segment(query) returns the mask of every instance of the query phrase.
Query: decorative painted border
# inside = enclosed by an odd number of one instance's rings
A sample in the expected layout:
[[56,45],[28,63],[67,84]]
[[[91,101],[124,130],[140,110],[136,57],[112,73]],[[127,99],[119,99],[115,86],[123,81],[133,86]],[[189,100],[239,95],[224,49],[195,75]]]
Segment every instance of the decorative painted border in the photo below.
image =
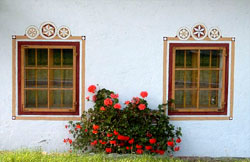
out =
[[[17,87],[16,88],[17,79],[16,81],[17,73],[17,68],[16,70],[17,64],[17,42],[20,40],[24,41],[28,41],[31,39],[30,38],[24,35],[25,36],[19,36],[13,35],[12,38],[12,120],[55,120],[66,121],[73,120],[77,121],[82,120],[80,116],[75,117],[73,116],[43,116],[39,115],[33,116],[29,116],[25,115],[25,116],[20,115],[22,116],[17,115],[17,102],[16,104],[17,95],[16,97],[17,91],[16,93]],[[81,65],[81,71],[80,69],[81,75],[81,99],[80,97],[81,103],[81,115],[85,110],[85,45],[86,37],[84,36],[71,36],[67,39],[70,40],[74,40],[78,41],[82,43],[81,50],[82,60],[79,60]],[[37,40],[44,40],[44,38],[40,36],[34,39]],[[53,40],[59,40],[61,39],[57,36],[53,38],[51,39]]]
[[[218,41],[230,41],[231,43],[231,47],[229,50],[231,51],[230,66],[230,79],[230,84],[228,88],[229,90],[230,88],[230,94],[228,94],[228,97],[230,97],[230,103],[228,103],[229,109],[228,113],[229,116],[183,116],[178,117],[174,116],[169,116],[170,120],[175,120],[179,121],[184,120],[233,120],[233,106],[234,100],[233,102],[234,96],[234,72],[235,44],[235,38],[233,37],[221,37],[215,41],[213,41],[207,37],[202,41],[211,41],[211,43]],[[183,41],[176,37],[163,37],[163,83],[163,103],[167,103],[167,67],[169,66],[168,63],[167,54],[169,49],[168,48],[169,41],[175,41],[173,42]],[[190,38],[187,40],[195,41],[195,39],[194,38]],[[165,112],[167,115],[166,106],[165,108]]]

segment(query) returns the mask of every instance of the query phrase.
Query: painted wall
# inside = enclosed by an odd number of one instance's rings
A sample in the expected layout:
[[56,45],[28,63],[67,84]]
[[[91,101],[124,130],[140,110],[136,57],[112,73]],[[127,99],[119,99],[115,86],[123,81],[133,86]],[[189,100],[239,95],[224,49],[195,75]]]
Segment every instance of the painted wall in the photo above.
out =
[[196,0],[180,0],[176,1],[164,0],[78,0],[69,1],[65,0],[22,1],[16,0],[11,1],[5,0],[0,0],[0,20],[1,24],[0,31],[0,69],[2,78],[0,82],[0,150],[12,150],[22,148],[41,148],[47,151],[63,151],[69,148],[61,141],[68,136],[64,126],[67,122],[57,121],[11,121],[11,91],[12,87],[11,80],[11,35],[23,35],[27,26],[32,25],[38,26],[45,21],[53,21],[57,26],[64,25],[69,26],[73,36],[86,35],[86,85],[99,83],[103,87],[111,89],[119,93],[122,102],[136,95],[142,90],[147,90],[149,94],[148,100],[151,108],[156,107],[162,100],[162,96],[163,36],[175,36],[178,29],[182,26],[192,27],[196,22],[203,22],[207,27],[218,26],[221,30],[223,36],[236,36],[236,42],[234,116],[233,121],[184,121],[172,122],[176,125],[182,127],[183,135],[183,143],[181,143],[181,151],[175,154],[179,156],[221,156],[250,157],[250,120],[249,116],[250,112],[249,106],[250,72],[249,64],[250,56],[250,38],[250,0],[208,0],[204,1]]

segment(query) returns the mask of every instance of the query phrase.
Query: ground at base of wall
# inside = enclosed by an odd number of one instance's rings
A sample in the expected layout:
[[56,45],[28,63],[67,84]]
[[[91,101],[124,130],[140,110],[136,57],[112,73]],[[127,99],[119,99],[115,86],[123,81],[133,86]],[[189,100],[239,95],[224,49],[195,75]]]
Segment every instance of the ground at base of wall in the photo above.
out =
[[92,161],[96,162],[109,161],[119,162],[120,161],[133,162],[131,161],[140,162],[156,162],[160,161],[165,162],[250,162],[250,159],[240,158],[221,158],[199,157],[176,157],[172,158],[164,156],[158,156],[160,155],[155,156],[149,155],[142,155],[128,154],[124,155],[112,154],[81,154],[81,155],[73,153],[48,153],[40,151],[0,151],[0,162],[31,162],[52,161],[69,162],[73,161],[86,162]]

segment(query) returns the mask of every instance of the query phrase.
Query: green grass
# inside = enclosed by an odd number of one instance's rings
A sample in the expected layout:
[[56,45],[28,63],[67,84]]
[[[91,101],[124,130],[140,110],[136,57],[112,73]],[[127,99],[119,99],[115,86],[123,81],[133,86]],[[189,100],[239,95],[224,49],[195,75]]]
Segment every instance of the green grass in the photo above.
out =
[[16,151],[12,152],[4,151],[5,152],[0,152],[0,162],[109,162],[107,161],[116,162],[130,162],[134,161],[139,162],[185,162],[189,161],[194,162],[210,162],[214,161],[219,162],[221,161],[226,162],[230,161],[231,162],[250,162],[250,160],[246,159],[218,158],[219,159],[207,158],[191,158],[185,159],[171,158],[162,156],[140,155],[123,155],[109,154],[111,155],[103,154],[86,154],[78,155],[74,153],[58,153],[44,154],[40,151]]

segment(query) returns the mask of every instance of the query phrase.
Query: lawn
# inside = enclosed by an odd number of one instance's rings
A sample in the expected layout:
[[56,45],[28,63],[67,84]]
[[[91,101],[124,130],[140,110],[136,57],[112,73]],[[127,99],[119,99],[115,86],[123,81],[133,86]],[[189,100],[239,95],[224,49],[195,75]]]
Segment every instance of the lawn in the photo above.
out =
[[250,162],[250,159],[220,158],[180,158],[171,158],[162,156],[140,155],[125,155],[109,154],[111,155],[103,154],[86,154],[78,155],[74,153],[53,153],[49,154],[43,153],[40,151],[17,151],[13,152],[3,151],[4,152],[0,152],[0,162],[104,162],[110,161],[117,162],[130,162],[134,161],[139,162],[211,162],[215,161],[217,162],[221,161],[226,162],[230,161],[231,162]]

